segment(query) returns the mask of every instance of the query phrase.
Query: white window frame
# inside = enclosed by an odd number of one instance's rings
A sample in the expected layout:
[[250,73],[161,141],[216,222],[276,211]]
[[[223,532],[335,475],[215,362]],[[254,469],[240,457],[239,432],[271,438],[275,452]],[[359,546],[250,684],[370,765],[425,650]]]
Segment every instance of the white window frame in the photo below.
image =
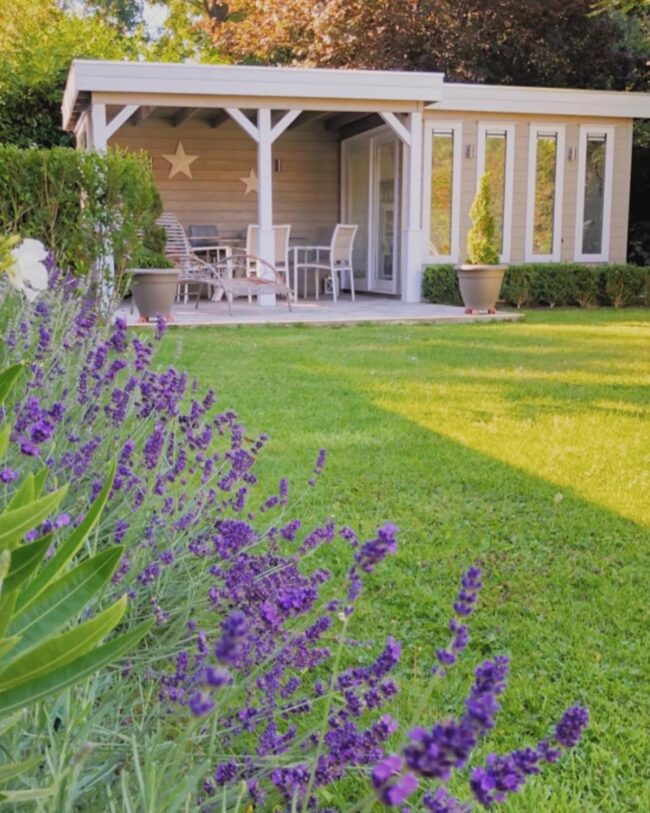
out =
[[500,262],[508,263],[510,259],[512,236],[512,218],[514,183],[515,138],[516,126],[513,122],[494,122],[479,122],[477,138],[478,143],[477,150],[477,167],[476,188],[478,192],[480,179],[485,170],[485,144],[487,134],[493,131],[506,134],[506,162],[504,184],[503,245],[503,250],[500,256]]
[[[423,194],[425,204],[423,208],[423,213],[426,220],[424,231],[425,247],[424,251],[428,264],[443,264],[459,262],[460,252],[460,233],[462,154],[462,123],[458,121],[436,120],[426,120],[424,135],[425,139],[424,160],[425,173]],[[451,132],[453,140],[451,227],[451,253],[447,255],[432,255],[429,251],[431,233],[431,220],[430,216],[432,193],[431,181],[432,143],[436,131],[447,134]]]
[[[574,256],[577,262],[600,262],[609,260],[611,233],[611,217],[613,182],[615,127],[611,125],[588,124],[579,126],[577,196],[575,246]],[[603,212],[603,224],[601,250],[600,254],[586,254],[582,252],[585,193],[587,139],[590,134],[606,136],[605,174]]]
[[[531,123],[529,134],[529,150],[527,199],[525,233],[525,247],[524,256],[526,262],[559,262],[561,258],[562,242],[563,195],[564,184],[565,162],[566,127],[562,124]],[[548,134],[556,136],[555,192],[552,245],[554,250],[549,254],[537,254],[533,252],[534,242],[534,225],[537,159],[537,146],[539,134]]]

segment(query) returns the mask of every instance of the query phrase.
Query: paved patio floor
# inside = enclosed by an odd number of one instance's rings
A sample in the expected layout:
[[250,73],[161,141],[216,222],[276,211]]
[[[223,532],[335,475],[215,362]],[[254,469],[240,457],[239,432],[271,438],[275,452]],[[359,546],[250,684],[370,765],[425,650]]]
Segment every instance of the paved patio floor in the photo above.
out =
[[[300,324],[329,325],[370,322],[384,323],[451,322],[500,321],[517,320],[521,318],[521,314],[505,311],[492,315],[466,315],[461,307],[425,303],[407,304],[395,299],[385,297],[358,295],[355,303],[346,297],[335,304],[331,299],[303,300],[293,303],[290,313],[284,300],[271,307],[262,307],[254,303],[249,305],[245,299],[235,300],[231,317],[225,302],[210,302],[202,300],[197,311],[192,303],[175,305],[172,313],[175,325],[184,327],[197,326],[230,326],[271,324],[282,325]],[[115,315],[126,319],[128,325],[137,324],[138,316],[137,312],[130,314],[130,302],[124,302]]]

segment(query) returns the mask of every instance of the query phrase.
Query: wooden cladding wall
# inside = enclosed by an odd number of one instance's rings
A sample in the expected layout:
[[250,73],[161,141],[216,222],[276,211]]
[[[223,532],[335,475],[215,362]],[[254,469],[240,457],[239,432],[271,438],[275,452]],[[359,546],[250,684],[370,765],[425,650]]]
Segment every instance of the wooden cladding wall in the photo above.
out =
[[[250,223],[257,223],[257,192],[246,193],[246,186],[241,179],[247,177],[252,169],[257,170],[256,144],[234,121],[226,121],[214,130],[204,120],[190,120],[179,127],[173,127],[169,121],[158,118],[150,118],[135,126],[128,124],[121,128],[110,143],[131,150],[146,150],[151,156],[155,178],[166,210],[175,213],[183,224],[216,224],[222,237],[241,234]],[[273,146],[273,158],[281,161],[281,170],[273,173],[274,223],[292,225],[292,236],[304,238],[307,243],[329,241],[333,227],[339,220],[340,193],[339,142],[337,134],[326,132],[319,121],[285,131]],[[191,166],[192,180],[181,174],[169,179],[170,164],[161,156],[175,152],[179,140],[187,154],[200,156]]]

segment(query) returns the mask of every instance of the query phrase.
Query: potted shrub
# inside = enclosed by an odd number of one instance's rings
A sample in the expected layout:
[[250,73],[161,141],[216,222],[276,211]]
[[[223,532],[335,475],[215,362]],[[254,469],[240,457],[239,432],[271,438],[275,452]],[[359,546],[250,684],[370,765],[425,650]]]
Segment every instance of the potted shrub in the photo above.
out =
[[166,239],[164,230],[159,227],[152,227],[143,237],[142,243],[131,259],[131,267],[128,272],[131,280],[130,286],[133,299],[138,310],[140,322],[147,322],[159,314],[165,317],[166,321],[174,321],[171,312],[176,295],[180,270],[165,256],[164,251]]
[[467,237],[467,263],[456,267],[460,291],[466,313],[486,312],[495,314],[495,308],[507,266],[499,263],[496,227],[493,213],[489,181],[489,173],[485,173],[480,180],[478,190],[470,209],[472,225]]

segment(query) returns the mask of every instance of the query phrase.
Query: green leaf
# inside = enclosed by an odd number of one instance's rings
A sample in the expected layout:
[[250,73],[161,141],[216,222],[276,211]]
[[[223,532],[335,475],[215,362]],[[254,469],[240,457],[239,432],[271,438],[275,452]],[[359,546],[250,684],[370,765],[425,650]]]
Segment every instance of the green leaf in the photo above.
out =
[[0,801],[6,801],[16,803],[36,801],[45,798],[53,796],[56,791],[54,786],[49,788],[12,791],[6,790],[0,792]]
[[13,636],[15,637],[4,638],[0,639],[0,657],[4,657],[5,654],[11,651],[20,640],[20,636]]
[[115,570],[123,551],[123,547],[119,546],[103,552],[83,562],[47,588],[29,607],[15,613],[9,628],[9,634],[21,634],[22,640],[13,654],[14,657],[38,645],[75,616],[100,592]]
[[5,510],[14,510],[30,503],[34,501],[36,497],[34,487],[34,475],[30,472],[23,480],[21,484],[12,497]]
[[28,581],[37,570],[45,555],[52,541],[52,534],[48,535],[34,542],[21,545],[14,549],[11,556],[11,565],[8,576],[4,580],[4,587],[7,591],[16,589],[24,583]]
[[125,613],[127,604],[126,595],[92,619],[54,638],[49,639],[20,658],[13,660],[7,668],[0,670],[0,691],[5,691],[27,681],[33,681],[45,674],[51,672],[92,649],[118,625]]
[[141,624],[129,632],[115,638],[109,642],[65,665],[53,673],[45,675],[28,683],[0,693],[0,715],[8,714],[37,701],[49,695],[58,693],[67,687],[82,680],[113,661],[117,660],[138,643],[150,629],[153,622],[149,621]]
[[0,737],[6,733],[23,718],[24,714],[22,711],[19,711],[0,721]]
[[40,497],[42,493],[44,487],[46,483],[49,472],[48,468],[44,466],[44,467],[37,472],[34,476],[34,493],[35,497]]
[[3,512],[0,516],[0,550],[13,547],[21,540],[28,531],[36,527],[54,511],[63,499],[68,489],[67,485],[29,504],[16,509]]
[[7,425],[0,429],[0,459],[4,458],[7,450],[12,429],[11,425]]
[[7,781],[31,770],[43,762],[43,756],[37,756],[21,762],[4,765],[0,765],[0,783]]
[[117,467],[113,463],[109,470],[106,483],[102,491],[91,506],[84,519],[63,544],[37,577],[21,595],[16,608],[20,610],[29,606],[74,556],[98,522],[109,495]]
[[24,367],[23,363],[18,363],[0,372],[0,404],[4,403],[7,397],[13,388]]
[[16,590],[11,592],[4,592],[0,597],[0,637],[4,637],[5,634],[12,620],[17,596]]

